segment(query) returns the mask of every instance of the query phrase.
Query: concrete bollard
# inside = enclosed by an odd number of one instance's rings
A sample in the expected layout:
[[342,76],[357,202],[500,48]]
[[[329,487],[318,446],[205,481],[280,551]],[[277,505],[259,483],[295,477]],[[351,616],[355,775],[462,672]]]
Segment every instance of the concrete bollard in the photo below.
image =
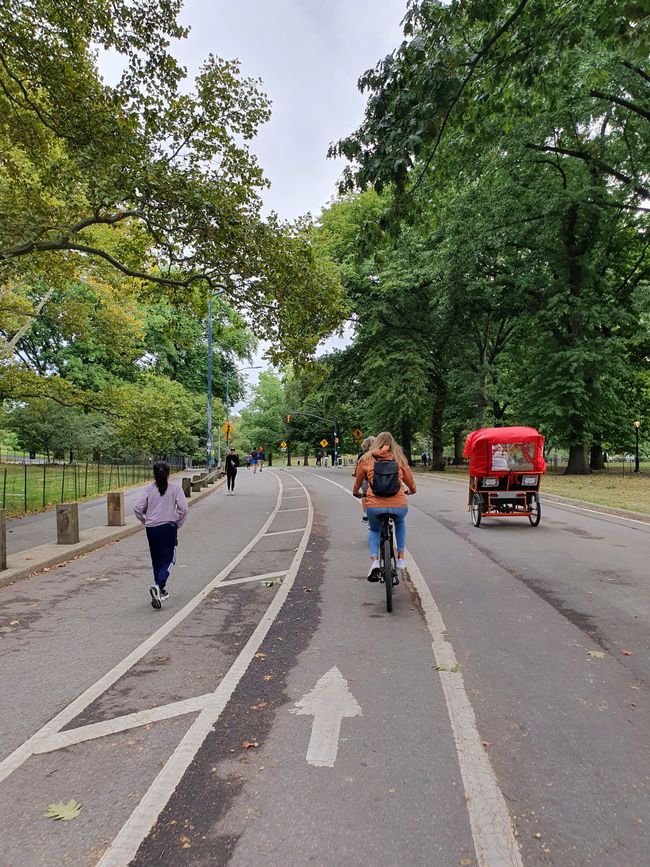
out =
[[57,531],[57,544],[74,544],[79,542],[79,528],[78,503],[66,503],[64,504],[57,504],[56,509]]
[[182,480],[182,486],[183,492],[186,498],[191,497],[192,487],[192,482],[191,478],[185,477]]
[[192,483],[191,488],[193,493],[197,493],[201,491],[202,486],[200,482],[198,481]]
[[6,509],[0,509],[0,570],[7,570],[7,554],[6,531]]
[[124,503],[124,492],[107,492],[107,526],[125,526]]

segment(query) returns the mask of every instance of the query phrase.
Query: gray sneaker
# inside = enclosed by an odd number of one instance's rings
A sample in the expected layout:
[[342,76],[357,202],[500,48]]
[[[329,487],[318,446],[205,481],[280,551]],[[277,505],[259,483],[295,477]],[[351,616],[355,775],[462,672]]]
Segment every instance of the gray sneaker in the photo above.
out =
[[153,608],[158,610],[162,608],[161,596],[159,587],[155,584],[150,587],[151,603]]
[[160,592],[160,597],[161,601],[165,601],[169,598],[169,594],[167,590],[165,588],[161,588],[159,592]]

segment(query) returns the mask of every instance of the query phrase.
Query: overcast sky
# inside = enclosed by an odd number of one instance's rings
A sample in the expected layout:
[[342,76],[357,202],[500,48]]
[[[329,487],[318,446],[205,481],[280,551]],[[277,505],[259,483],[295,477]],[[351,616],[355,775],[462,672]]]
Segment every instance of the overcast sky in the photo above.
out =
[[362,118],[365,100],[356,87],[359,76],[401,42],[401,22],[407,0],[233,0],[187,0],[180,20],[191,27],[190,37],[173,49],[192,75],[209,52],[226,59],[239,58],[244,75],[262,79],[262,88],[272,101],[272,118],[251,146],[273,187],[264,194],[265,210],[276,210],[282,218],[294,218],[309,211],[316,217],[336,190],[336,182],[342,171],[342,162],[325,159],[328,146],[357,127]]
[[[186,0],[181,20],[192,29],[189,38],[174,47],[174,53],[193,76],[209,52],[226,59],[239,58],[244,76],[262,79],[262,88],[272,101],[272,117],[251,145],[272,187],[263,192],[265,211],[276,210],[281,217],[289,220],[309,211],[315,218],[336,192],[336,184],[345,163],[326,159],[328,145],[356,129],[363,117],[365,98],[356,88],[360,75],[394,49],[402,39],[401,23],[407,0],[219,0]],[[252,363],[266,367],[262,346]],[[247,371],[247,382],[255,384],[260,370]],[[345,342],[335,338],[327,343],[327,348]]]

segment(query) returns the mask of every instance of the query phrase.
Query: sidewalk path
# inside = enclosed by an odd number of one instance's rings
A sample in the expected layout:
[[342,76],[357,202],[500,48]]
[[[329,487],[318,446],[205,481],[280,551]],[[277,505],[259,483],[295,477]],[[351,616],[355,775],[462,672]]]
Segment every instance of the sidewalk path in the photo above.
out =
[[[7,553],[11,555],[37,546],[47,542],[56,543],[56,510],[53,508],[46,511],[7,520]],[[79,503],[79,519],[80,531],[107,524],[106,493],[97,498]],[[147,485],[140,485],[124,490],[125,515],[132,514],[133,506],[139,493]],[[191,476],[202,471],[197,468],[184,470],[171,477],[178,485],[183,476]]]

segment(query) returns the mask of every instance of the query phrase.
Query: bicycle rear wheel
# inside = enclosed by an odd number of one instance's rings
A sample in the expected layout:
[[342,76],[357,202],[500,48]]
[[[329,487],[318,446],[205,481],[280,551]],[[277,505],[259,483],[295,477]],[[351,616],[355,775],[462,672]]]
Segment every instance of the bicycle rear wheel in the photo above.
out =
[[385,585],[387,611],[392,613],[393,607],[393,584],[391,546],[391,541],[389,537],[382,540],[382,553],[383,565],[382,569]]

